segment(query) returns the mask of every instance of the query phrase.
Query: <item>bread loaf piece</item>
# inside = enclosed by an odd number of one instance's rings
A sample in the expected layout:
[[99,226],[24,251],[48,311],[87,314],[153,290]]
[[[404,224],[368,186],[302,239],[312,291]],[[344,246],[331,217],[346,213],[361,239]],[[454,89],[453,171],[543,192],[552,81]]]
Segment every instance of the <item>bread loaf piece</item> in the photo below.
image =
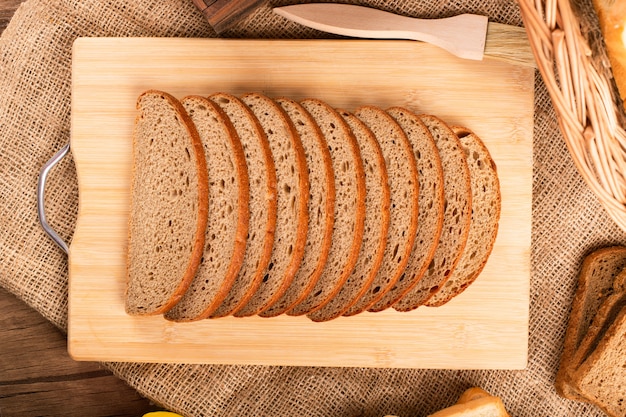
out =
[[276,175],[274,163],[268,141],[257,119],[245,104],[235,96],[224,93],[215,93],[208,98],[220,107],[228,117],[239,137],[243,148],[250,183],[249,200],[249,226],[244,259],[236,279],[229,293],[218,308],[211,314],[211,318],[223,317],[233,313],[247,303],[259,286],[269,262],[273,245],[276,220]]
[[572,380],[575,388],[586,398],[604,410],[609,416],[616,417],[626,416],[626,306],[619,313],[598,345],[574,374]]
[[362,106],[355,111],[355,115],[371,129],[380,145],[387,169],[390,193],[390,222],[387,243],[382,263],[377,275],[369,288],[360,299],[343,314],[349,316],[362,312],[382,298],[396,283],[405,270],[416,236],[418,224],[418,210],[419,183],[416,163],[412,147],[403,129],[390,115],[383,110],[374,106]]
[[422,277],[431,263],[441,235],[444,215],[444,195],[443,172],[440,156],[433,138],[429,130],[417,115],[406,109],[398,107],[386,110],[400,125],[406,133],[412,147],[418,169],[419,195],[418,205],[419,209],[417,234],[406,269],[394,286],[376,303],[367,309],[372,312],[381,311],[391,306],[412,288]]
[[604,41],[611,66],[612,73],[622,101],[626,100],[626,37],[623,35],[626,28],[626,2],[613,0],[593,0],[593,5],[599,18],[599,22]]
[[570,363],[586,333],[601,304],[612,294],[615,277],[626,267],[626,248],[618,245],[599,249],[586,256],[581,267],[578,280],[578,285],[573,300],[565,335],[564,345],[555,382],[555,387],[558,394],[566,398],[583,401],[585,400],[572,385],[570,377]]
[[457,135],[466,154],[471,177],[472,203],[471,223],[467,243],[458,264],[445,283],[424,305],[433,307],[443,305],[462,292],[473,282],[484,268],[495,243],[501,211],[501,197],[499,181],[495,164],[488,150],[478,136],[470,130],[463,127],[452,127],[453,131]]
[[494,396],[484,396],[464,403],[458,403],[428,416],[429,417],[510,417],[501,399]]
[[386,165],[380,146],[371,130],[353,114],[344,110],[338,110],[339,114],[345,119],[354,134],[358,144],[364,166],[366,189],[364,232],[360,251],[357,262],[351,274],[339,292],[323,307],[308,315],[311,320],[320,322],[327,321],[340,316],[363,296],[375,278],[381,266],[386,246],[390,217],[390,193]]
[[189,286],[197,270],[203,251],[207,222],[208,200],[208,179],[203,148],[196,128],[178,100],[165,92],[150,90],[140,95],[137,102],[138,115],[136,119],[133,134],[133,169],[131,178],[128,257],[127,262],[127,285],[125,297],[125,307],[128,314],[136,315],[165,313],[178,302]]
[[235,312],[234,316],[243,317],[258,314],[281,298],[290,285],[302,261],[307,236],[309,184],[305,153],[299,136],[284,110],[273,99],[258,93],[249,93],[240,98],[250,108],[261,124],[269,142],[276,169],[277,187],[277,218],[272,255],[264,277],[256,292],[244,307]]
[[398,311],[410,311],[424,304],[446,281],[454,270],[459,260],[467,242],[471,218],[472,202],[470,176],[465,154],[459,140],[451,129],[440,119],[431,115],[420,115],[421,120],[426,124],[434,138],[441,158],[444,176],[444,185],[445,207],[443,229],[433,258],[432,265],[416,285],[392,306]]
[[315,99],[306,99],[300,103],[313,117],[320,128],[328,144],[332,160],[335,182],[336,198],[334,216],[334,227],[331,246],[326,266],[315,287],[305,299],[286,313],[293,316],[306,314],[322,307],[336,295],[350,275],[357,261],[364,231],[366,190],[364,169],[358,145],[352,131],[338,112],[322,101]]
[[216,104],[204,97],[196,96],[189,96],[180,100],[198,130],[203,145],[209,180],[209,206],[204,251],[201,262],[195,277],[182,299],[165,315],[166,319],[174,321],[192,321],[207,318],[217,309],[229,292],[238,274],[244,259],[249,217],[249,186],[248,173],[242,145],[236,132],[228,117]]
[[300,137],[306,155],[310,188],[310,193],[308,201],[308,223],[307,238],[304,255],[301,265],[290,286],[283,296],[271,306],[259,314],[264,317],[271,317],[283,313],[305,298],[312,290],[317,282],[325,266],[330,250],[334,220],[335,186],[331,155],[326,140],[311,115],[297,102],[287,98],[278,98],[277,103],[282,106],[293,123]]

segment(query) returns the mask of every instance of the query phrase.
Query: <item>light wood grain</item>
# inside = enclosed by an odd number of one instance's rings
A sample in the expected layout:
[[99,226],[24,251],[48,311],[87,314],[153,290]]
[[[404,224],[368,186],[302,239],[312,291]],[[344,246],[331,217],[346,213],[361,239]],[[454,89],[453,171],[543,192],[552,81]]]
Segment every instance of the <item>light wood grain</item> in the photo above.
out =
[[[481,62],[461,60],[433,46],[406,41],[295,41],[183,39],[79,39],[73,47],[72,150],[78,173],[80,205],[78,223],[70,249],[69,347],[71,355],[78,360],[91,360],[288,365],[448,368],[525,368],[527,359],[530,259],[533,99],[534,70],[490,60]],[[466,126],[478,134],[488,146],[497,165],[502,187],[502,218],[495,248],[483,273],[468,290],[442,308],[421,308],[411,313],[384,312],[337,319],[326,323],[313,323],[302,317],[255,318],[229,318],[182,324],[169,323],[160,317],[136,318],[124,314],[125,259],[131,159],[131,137],[137,95],[149,88],[163,89],[177,96],[225,91],[236,94],[252,91],[295,98],[318,97],[337,107],[352,109],[365,103],[381,106],[404,105],[418,112],[435,113],[452,124]]]

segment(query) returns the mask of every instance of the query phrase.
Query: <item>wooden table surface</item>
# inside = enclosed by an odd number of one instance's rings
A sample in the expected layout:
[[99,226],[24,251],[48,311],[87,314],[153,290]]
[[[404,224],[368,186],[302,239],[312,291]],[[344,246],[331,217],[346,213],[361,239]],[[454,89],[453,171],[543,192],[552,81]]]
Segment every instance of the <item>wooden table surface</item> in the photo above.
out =
[[[65,335],[33,309],[0,287],[0,417],[27,416],[79,416],[83,417],[114,416],[128,416],[138,417],[147,412],[160,409],[97,363],[89,362],[77,362],[68,357]],[[5,29],[15,11],[23,0],[0,0],[0,33]]]

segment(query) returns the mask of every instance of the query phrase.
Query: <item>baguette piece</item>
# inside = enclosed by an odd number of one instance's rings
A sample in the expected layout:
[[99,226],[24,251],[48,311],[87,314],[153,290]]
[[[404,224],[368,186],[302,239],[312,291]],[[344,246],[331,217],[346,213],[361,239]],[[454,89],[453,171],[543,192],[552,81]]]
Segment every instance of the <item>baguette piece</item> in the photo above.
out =
[[385,251],[390,220],[390,193],[386,165],[380,146],[371,130],[353,114],[344,110],[337,110],[349,125],[357,140],[364,165],[366,186],[365,217],[364,231],[360,253],[354,269],[341,289],[333,299],[320,309],[308,314],[308,318],[316,322],[327,321],[340,316],[364,295],[375,278],[382,263]]
[[412,147],[418,169],[419,195],[418,205],[419,209],[417,234],[406,269],[394,286],[377,302],[367,309],[371,312],[381,311],[391,306],[418,283],[431,263],[442,231],[444,215],[444,192],[443,169],[437,147],[431,134],[426,126],[416,114],[402,107],[394,107],[386,111],[397,121],[406,133]]
[[491,396],[491,394],[479,387],[471,387],[464,391],[457,401],[457,404],[461,404],[478,399],[479,398],[487,397]]
[[259,287],[269,263],[273,246],[276,221],[276,171],[269,143],[258,120],[246,105],[238,97],[222,92],[210,95],[209,99],[218,105],[228,117],[233,125],[241,141],[247,166],[250,185],[249,200],[249,231],[246,241],[245,256],[237,277],[229,293],[217,310],[212,313],[211,318],[216,318],[230,315],[246,304]]
[[364,311],[383,297],[396,283],[405,270],[417,234],[419,207],[418,209],[419,185],[417,166],[412,147],[402,127],[385,111],[375,106],[362,106],[355,111],[355,115],[371,129],[378,141],[384,157],[387,168],[390,193],[390,221],[387,244],[381,266],[376,277],[364,295],[345,312],[343,316],[350,316]]
[[613,417],[621,417],[626,416],[626,307],[624,307],[610,326],[599,344],[575,373],[572,379],[574,386],[584,397],[589,399],[609,415]]
[[326,138],[331,154],[335,180],[336,200],[334,215],[335,220],[331,246],[328,259],[323,272],[313,290],[305,299],[286,312],[288,315],[295,316],[310,313],[322,307],[338,293],[352,272],[358,259],[364,231],[366,190],[364,167],[358,144],[350,128],[340,114],[325,102],[315,99],[305,99],[300,103],[313,117]]
[[623,34],[626,27],[626,3],[622,1],[610,0],[593,0],[593,5],[599,19],[600,29],[602,33],[607,53],[611,66],[612,73],[622,101],[626,101],[626,39]]
[[613,293],[613,285],[616,277],[626,266],[626,247],[620,246],[611,246],[596,250],[585,257],[578,278],[578,285],[573,300],[565,335],[564,345],[555,382],[555,387],[558,394],[569,399],[585,401],[572,384],[570,377],[570,363],[587,332],[600,306]]
[[487,148],[479,137],[467,128],[461,127],[451,127],[459,139],[466,154],[471,177],[472,203],[471,223],[467,244],[457,266],[443,286],[424,304],[427,306],[434,307],[443,305],[462,292],[473,283],[485,266],[496,240],[501,209],[501,197],[499,181],[495,164]]
[[191,120],[178,100],[167,93],[155,90],[148,90],[139,96],[137,102],[138,113],[133,132],[133,169],[131,179],[128,257],[127,262],[127,285],[125,297],[125,308],[127,313],[133,315],[160,314],[165,313],[180,300],[192,281],[200,262],[203,251],[208,208],[208,178],[204,153],[199,135]]
[[249,220],[249,178],[243,148],[235,129],[226,115],[216,104],[204,97],[196,96],[186,96],[181,102],[197,128],[204,147],[209,181],[209,207],[204,250],[203,256],[195,278],[179,303],[166,313],[165,318],[176,322],[201,320],[210,316],[220,305],[229,292],[238,274],[244,259]]
[[304,256],[301,265],[290,286],[283,296],[266,310],[259,314],[263,317],[272,317],[283,313],[305,298],[313,289],[324,269],[330,251],[334,220],[335,192],[335,183],[331,157],[326,140],[311,115],[297,102],[287,98],[278,98],[277,102],[287,113],[299,134],[306,154],[310,188],[310,193],[308,203],[308,230]]
[[424,304],[447,280],[455,268],[462,254],[467,242],[471,220],[472,202],[470,175],[465,153],[458,138],[445,122],[435,116],[429,115],[420,115],[421,120],[426,124],[434,138],[442,161],[444,180],[445,209],[443,229],[433,258],[432,265],[418,283],[392,306],[398,311],[410,311]]
[[494,396],[485,396],[463,403],[458,403],[428,416],[429,417],[510,417],[501,399]]
[[307,236],[309,184],[307,164],[303,146],[296,130],[284,110],[274,100],[260,93],[249,93],[240,98],[252,111],[259,121],[268,139],[276,167],[277,189],[277,218],[274,242],[271,258],[264,277],[258,289],[245,306],[233,314],[237,317],[244,317],[260,313],[282,297],[289,287],[302,261]]

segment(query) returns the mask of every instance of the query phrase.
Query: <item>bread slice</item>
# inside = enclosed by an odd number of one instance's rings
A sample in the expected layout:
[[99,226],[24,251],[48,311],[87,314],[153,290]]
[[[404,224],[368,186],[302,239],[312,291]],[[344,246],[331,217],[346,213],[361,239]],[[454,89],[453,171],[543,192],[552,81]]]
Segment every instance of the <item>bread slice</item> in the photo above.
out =
[[[181,300],[165,315],[166,319],[174,321],[192,321],[207,318],[217,309],[228,294],[238,274],[244,259],[249,219],[249,178],[242,145],[238,136],[228,117],[216,104],[204,97],[196,96],[186,96],[181,102],[197,128],[203,144],[209,180],[209,207],[204,250],[201,262],[194,280]],[[185,215],[185,210],[181,209],[180,214]]]
[[381,311],[391,306],[413,287],[414,287],[425,273],[433,258],[442,230],[444,215],[444,199],[443,168],[437,147],[429,130],[417,115],[404,108],[394,107],[386,111],[398,122],[405,132],[411,144],[416,161],[418,172],[419,190],[418,205],[419,209],[417,234],[406,269],[394,286],[376,303],[367,309],[372,312]]
[[466,154],[471,177],[472,203],[471,223],[467,243],[458,264],[445,283],[424,305],[434,307],[443,305],[462,292],[473,283],[485,266],[496,240],[501,209],[501,199],[500,186],[496,166],[487,148],[479,137],[467,128],[461,127],[452,127],[453,131],[457,135]]
[[355,115],[371,129],[380,145],[387,168],[390,193],[390,223],[387,244],[381,266],[377,275],[369,288],[360,299],[343,314],[349,316],[362,312],[381,299],[396,283],[404,272],[417,234],[419,207],[418,209],[419,185],[417,167],[413,149],[402,127],[386,111],[374,106],[362,106],[355,111]]
[[326,140],[311,115],[297,102],[287,98],[278,98],[277,103],[282,106],[293,123],[301,139],[307,160],[310,189],[310,193],[308,201],[308,225],[307,238],[304,255],[300,268],[296,274],[289,288],[281,298],[260,314],[264,317],[276,316],[286,311],[305,298],[313,289],[325,267],[330,250],[334,220],[335,186],[331,155]]
[[558,394],[566,398],[585,401],[572,385],[569,373],[571,361],[586,333],[601,304],[612,294],[615,278],[626,266],[626,247],[620,246],[611,246],[596,250],[585,257],[579,274],[577,288],[573,300],[565,335],[564,345],[555,382],[555,387]]
[[390,193],[386,165],[380,146],[371,130],[353,114],[344,110],[337,110],[346,121],[357,139],[364,166],[366,187],[365,216],[364,232],[359,256],[355,267],[340,291],[323,307],[308,315],[311,320],[320,322],[330,320],[341,315],[364,295],[375,278],[382,263],[385,251],[390,220]]
[[609,415],[613,417],[621,417],[626,416],[626,306],[619,313],[596,348],[575,373],[572,380],[577,390],[586,398],[601,408]]
[[133,315],[162,314],[166,312],[179,301],[189,286],[198,268],[203,251],[208,207],[208,179],[203,148],[196,128],[178,100],[165,92],[149,90],[139,96],[137,102],[138,113],[133,132],[133,158],[130,197],[129,236],[127,266],[127,285],[125,297],[125,308],[127,313]]
[[364,169],[357,141],[348,125],[338,112],[321,100],[313,99],[301,100],[301,105],[312,115],[325,137],[331,154],[335,181],[336,197],[334,216],[334,227],[331,246],[326,265],[315,287],[307,297],[287,312],[288,315],[296,316],[306,314],[322,307],[337,294],[352,272],[357,261],[364,231],[366,190]]
[[236,279],[229,293],[218,308],[211,314],[211,318],[223,317],[232,314],[248,302],[259,286],[269,263],[273,246],[276,221],[276,171],[269,144],[264,132],[257,119],[247,106],[238,97],[221,92],[210,95],[209,99],[220,107],[228,117],[239,137],[242,145],[250,183],[249,198],[249,226],[244,259]]
[[241,98],[257,117],[268,139],[276,167],[277,187],[277,218],[272,256],[264,277],[256,292],[244,307],[235,312],[234,316],[243,317],[258,314],[282,297],[290,285],[302,261],[307,236],[309,184],[307,164],[303,146],[295,128],[285,112],[274,100],[260,93],[248,93]]
[[501,399],[494,396],[485,396],[471,401],[459,404],[458,403],[428,416],[429,417],[510,417]]
[[472,204],[470,175],[465,153],[458,138],[445,122],[435,116],[429,115],[420,115],[421,120],[426,124],[434,138],[441,158],[444,176],[444,184],[445,206],[443,229],[431,264],[420,281],[398,301],[392,307],[398,311],[410,311],[424,304],[446,281],[454,270],[459,260],[467,242],[471,219]]

